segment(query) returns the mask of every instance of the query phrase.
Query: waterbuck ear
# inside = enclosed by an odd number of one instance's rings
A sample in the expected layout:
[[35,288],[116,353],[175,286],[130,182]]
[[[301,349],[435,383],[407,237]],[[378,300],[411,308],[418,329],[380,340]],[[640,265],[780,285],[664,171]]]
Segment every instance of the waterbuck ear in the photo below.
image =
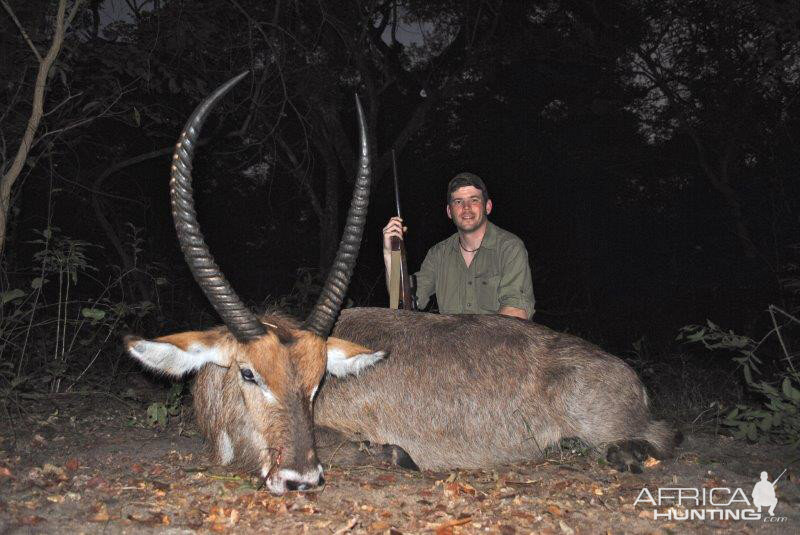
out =
[[221,336],[215,332],[201,331],[192,331],[158,338],[154,340],[147,340],[133,336],[126,336],[124,340],[125,347],[130,355],[139,361],[146,367],[168,375],[178,377],[190,372],[197,370],[207,363],[212,363],[225,367],[229,367],[231,362],[231,352],[221,347]]
[[339,377],[353,374],[357,374],[363,369],[372,365],[382,359],[385,355],[384,351],[373,352],[373,351],[360,345],[334,337],[329,337],[326,342],[327,346],[327,371],[333,375]]

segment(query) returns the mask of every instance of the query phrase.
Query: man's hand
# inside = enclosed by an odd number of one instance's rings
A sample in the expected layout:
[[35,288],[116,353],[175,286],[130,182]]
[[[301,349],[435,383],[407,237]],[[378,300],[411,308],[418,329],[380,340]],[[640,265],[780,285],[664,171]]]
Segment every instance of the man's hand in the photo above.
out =
[[389,255],[391,251],[391,237],[397,237],[403,240],[403,236],[408,228],[403,226],[403,220],[396,216],[391,218],[387,224],[383,229],[383,248],[384,256]]

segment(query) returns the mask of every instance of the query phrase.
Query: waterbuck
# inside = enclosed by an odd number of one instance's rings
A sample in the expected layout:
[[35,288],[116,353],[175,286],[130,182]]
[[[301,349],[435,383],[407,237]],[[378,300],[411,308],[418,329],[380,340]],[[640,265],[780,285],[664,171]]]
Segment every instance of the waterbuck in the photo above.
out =
[[577,437],[603,450],[614,467],[639,471],[645,454],[666,458],[673,450],[676,434],[666,423],[650,420],[645,390],[634,371],[622,361],[576,336],[561,334],[531,322],[500,316],[452,316],[373,308],[340,309],[352,273],[363,230],[370,185],[370,165],[365,120],[357,102],[361,155],[358,175],[341,245],[317,305],[303,324],[277,313],[257,317],[240,301],[211,257],[196,221],[191,188],[191,161],[200,126],[216,101],[245,74],[222,85],[194,111],[178,141],[172,169],[171,198],[178,237],[192,273],[226,324],[210,330],[180,333],[149,340],[129,336],[125,341],[128,352],[149,368],[176,377],[197,370],[194,388],[195,416],[217,462],[259,472],[271,493],[311,489],[324,481],[315,446],[315,428],[330,430],[349,440],[385,445],[402,454],[400,463],[425,469],[480,468],[534,458],[563,437]]

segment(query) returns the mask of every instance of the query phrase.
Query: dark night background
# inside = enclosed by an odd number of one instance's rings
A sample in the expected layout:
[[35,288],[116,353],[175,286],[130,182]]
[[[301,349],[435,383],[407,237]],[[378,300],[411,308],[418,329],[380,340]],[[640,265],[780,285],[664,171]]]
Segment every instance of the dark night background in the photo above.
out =
[[[92,0],[81,5],[48,78],[42,117],[24,166],[13,184],[3,257],[2,386],[4,394],[110,383],[137,367],[123,355],[119,338],[128,331],[148,336],[213,325],[218,319],[188,274],[178,248],[169,212],[168,169],[173,144],[193,107],[217,85],[246,68],[254,72],[223,101],[207,123],[195,163],[196,200],[203,229],[215,258],[244,300],[257,307],[279,306],[301,315],[311,304],[337,243],[353,184],[356,139],[353,93],[360,93],[368,113],[375,177],[367,230],[349,295],[353,305],[387,306],[381,251],[381,229],[393,212],[390,151],[397,150],[410,268],[416,271],[428,247],[454,232],[444,212],[445,184],[454,173],[467,169],[484,177],[496,207],[490,219],[524,239],[532,259],[537,322],[584,337],[630,360],[653,389],[658,370],[725,370],[727,386],[741,379],[729,357],[674,342],[682,325],[712,322],[759,340],[770,328],[769,304],[797,315],[800,289],[800,8],[796,2],[727,0],[511,1],[490,0],[196,1],[162,0],[127,2]],[[38,61],[6,11],[0,12],[0,167],[6,184],[30,113]],[[52,40],[56,1],[10,1],[16,15],[43,56]],[[764,358],[780,359],[765,346]]]

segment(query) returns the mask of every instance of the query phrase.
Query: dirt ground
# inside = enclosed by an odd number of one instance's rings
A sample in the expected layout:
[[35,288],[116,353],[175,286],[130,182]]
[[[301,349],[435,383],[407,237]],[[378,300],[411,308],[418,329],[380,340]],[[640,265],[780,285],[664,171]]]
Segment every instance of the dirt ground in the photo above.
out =
[[[326,487],[317,492],[273,497],[248,476],[209,465],[189,413],[172,419],[164,430],[145,426],[146,400],[130,401],[109,396],[80,394],[7,407],[0,420],[0,533],[324,533],[328,534],[473,533],[593,533],[800,533],[800,490],[798,486],[797,452],[776,446],[754,445],[706,432],[684,429],[688,434],[675,460],[651,464],[643,474],[617,473],[589,455],[564,448],[545,459],[489,470],[466,470],[449,473],[411,472],[383,465],[343,467],[325,462]],[[653,517],[653,506],[644,502],[633,504],[645,486],[657,500],[659,488],[742,489],[748,500],[762,469],[769,472],[771,480],[787,469],[775,487],[779,502],[770,523],[763,520],[712,519],[687,521]],[[703,507],[685,503],[672,509],[679,514]],[[718,495],[717,503],[729,501],[729,495]],[[748,506],[739,500],[730,510]],[[670,502],[657,510],[666,515]],[[154,397],[164,399],[164,392],[154,392]]]

